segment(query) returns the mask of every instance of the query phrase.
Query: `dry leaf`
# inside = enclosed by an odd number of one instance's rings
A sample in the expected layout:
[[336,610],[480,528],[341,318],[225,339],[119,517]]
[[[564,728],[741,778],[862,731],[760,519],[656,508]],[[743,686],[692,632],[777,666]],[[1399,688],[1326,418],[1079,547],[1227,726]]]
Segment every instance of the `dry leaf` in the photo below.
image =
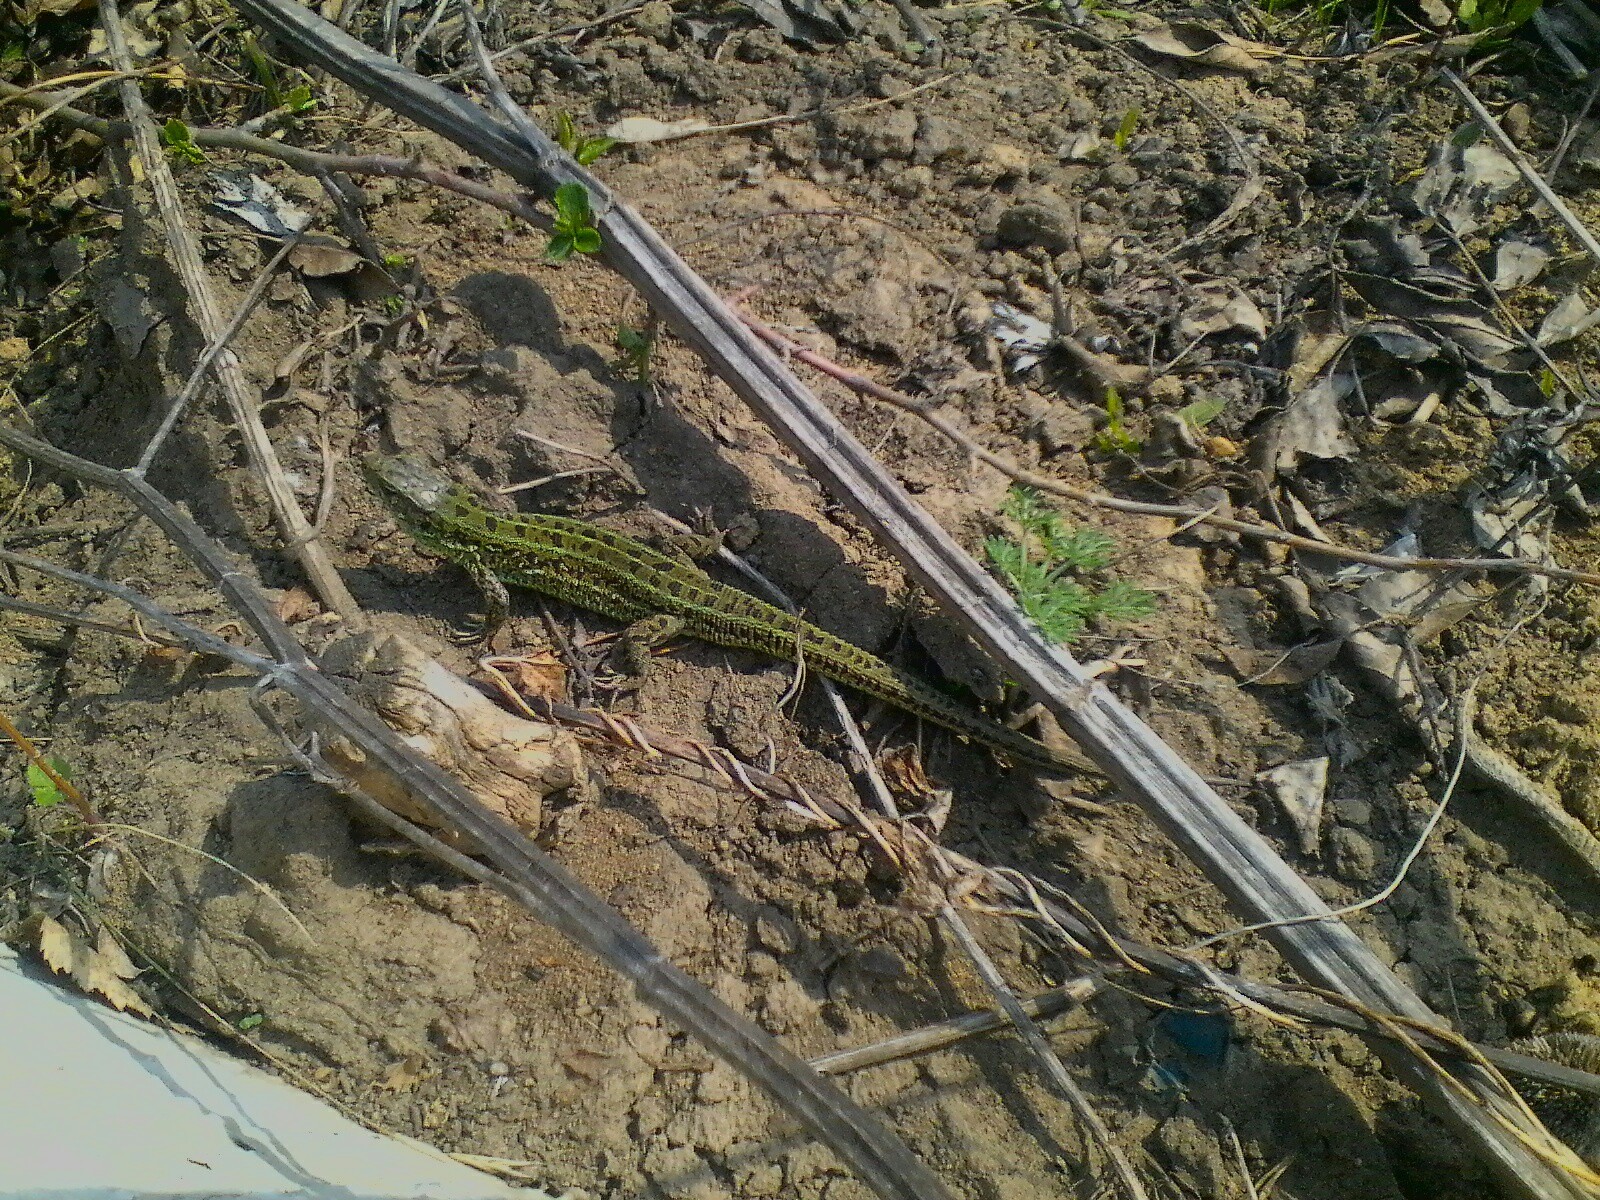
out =
[[555,655],[548,653],[499,659],[493,664],[507,679],[518,694],[556,702],[564,702],[567,695],[567,671],[565,666]]
[[304,238],[289,253],[288,262],[304,275],[318,278],[347,274],[359,268],[365,260],[358,254],[334,239],[318,235],[311,235]]
[[321,614],[322,608],[313,596],[304,588],[297,585],[283,592],[274,606],[274,611],[281,621],[289,625],[303,622]]
[[1482,139],[1463,145],[1460,132],[1434,146],[1425,173],[1415,187],[1413,199],[1422,211],[1439,219],[1461,237],[1477,229],[1492,208],[1525,184],[1516,165],[1492,143]]
[[56,973],[71,973],[74,959],[74,937],[66,927],[52,918],[45,916],[40,919],[38,946],[43,961]]
[[1211,334],[1242,332],[1259,341],[1266,336],[1265,319],[1256,304],[1240,290],[1223,280],[1196,285],[1196,301],[1178,320],[1178,333],[1183,340],[1192,341]]
[[1600,322],[1600,309],[1590,310],[1580,292],[1574,291],[1562,299],[1547,315],[1541,323],[1536,339],[1539,345],[1547,347],[1571,340],[1588,331]]
[[1287,763],[1256,775],[1254,781],[1273,797],[1296,830],[1299,849],[1306,854],[1316,853],[1320,842],[1320,829],[1327,785],[1330,761],[1327,756]]
[[1346,458],[1357,450],[1357,446],[1344,432],[1340,401],[1354,390],[1354,378],[1342,372],[1335,372],[1324,376],[1298,395],[1275,421],[1273,448],[1275,470],[1293,471],[1302,457],[1325,459]]
[[1512,240],[1502,244],[1496,250],[1493,286],[1497,292],[1504,293],[1531,282],[1539,276],[1551,258],[1550,251],[1526,241]]
[[398,1094],[408,1092],[414,1089],[425,1076],[423,1069],[423,1058],[419,1055],[413,1054],[390,1067],[384,1079],[378,1085],[378,1090]]
[[641,116],[625,118],[614,123],[604,130],[604,136],[624,144],[643,144],[683,138],[711,128],[710,123],[700,118],[688,118],[669,122],[650,117]]
[[1198,24],[1176,22],[1135,36],[1134,40],[1154,53],[1203,65],[1253,75],[1266,68],[1265,59],[1277,57],[1278,52],[1267,46],[1215,31]]
[[120,1011],[130,1011],[145,1017],[154,1016],[154,1011],[139,993],[126,982],[139,974],[120,945],[102,927],[95,948],[61,923],[47,916],[40,919],[38,943],[41,957],[58,974],[69,974],[83,991],[100,996]]

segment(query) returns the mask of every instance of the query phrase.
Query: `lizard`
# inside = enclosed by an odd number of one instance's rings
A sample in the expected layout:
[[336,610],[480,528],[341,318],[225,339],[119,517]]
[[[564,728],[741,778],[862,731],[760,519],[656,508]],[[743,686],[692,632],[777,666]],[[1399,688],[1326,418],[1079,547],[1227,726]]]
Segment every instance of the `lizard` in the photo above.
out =
[[1005,757],[1053,773],[1081,771],[1086,763],[973,711],[916,676],[827,631],[739,589],[717,581],[690,560],[658,551],[642,542],[581,519],[553,515],[505,514],[491,511],[471,492],[416,456],[374,454],[363,461],[362,472],[370,488],[419,547],[464,569],[484,597],[487,618],[477,640],[490,640],[510,615],[508,585],[527,589],[628,624],[628,636],[636,646],[649,647],[679,635],[793,661],[864,694],[985,745]]

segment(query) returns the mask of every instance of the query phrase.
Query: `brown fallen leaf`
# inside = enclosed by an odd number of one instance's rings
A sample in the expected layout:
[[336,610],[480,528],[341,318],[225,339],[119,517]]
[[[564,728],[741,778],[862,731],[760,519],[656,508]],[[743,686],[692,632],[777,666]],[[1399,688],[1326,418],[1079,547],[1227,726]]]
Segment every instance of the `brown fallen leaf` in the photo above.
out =
[[1267,46],[1209,29],[1202,25],[1184,22],[1176,22],[1136,35],[1133,40],[1154,53],[1199,64],[1246,74],[1254,74],[1266,68],[1265,59],[1279,57],[1278,52]]
[[101,997],[120,1011],[130,1011],[145,1017],[154,1017],[154,1010],[128,982],[139,974],[122,948],[103,927],[98,932],[96,945],[91,947],[82,937],[58,921],[47,916],[40,919],[38,943],[41,957],[58,974],[70,974],[81,990]]
[[553,653],[545,652],[540,654],[498,658],[490,664],[502,674],[519,694],[562,703],[567,697],[567,671],[565,666]]
[[275,614],[286,624],[291,625],[303,622],[321,614],[323,608],[310,593],[303,587],[296,585],[283,592],[274,606]]
[[362,256],[332,238],[322,235],[308,235],[289,252],[289,263],[304,275],[312,277],[327,277],[347,274],[357,269],[365,261]]
[[396,1094],[412,1091],[426,1076],[423,1067],[423,1058],[419,1055],[413,1054],[390,1067],[385,1077],[378,1085],[378,1090]]

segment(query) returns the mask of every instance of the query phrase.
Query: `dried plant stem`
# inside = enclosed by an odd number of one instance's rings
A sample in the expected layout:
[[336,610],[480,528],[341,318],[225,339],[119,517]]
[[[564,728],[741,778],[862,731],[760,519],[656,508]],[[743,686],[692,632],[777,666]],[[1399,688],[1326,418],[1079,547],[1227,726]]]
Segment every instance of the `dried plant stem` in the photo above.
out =
[[20,731],[4,712],[0,710],[0,732],[12,741],[32,765],[45,775],[60,793],[73,807],[87,825],[97,827],[103,824],[81,791],[60,773],[41,753],[34,742]]
[[[551,219],[523,197],[501,192],[422,159],[373,154],[346,154],[309,150],[258,136],[242,130],[199,126],[189,129],[195,145],[216,149],[230,149],[272,158],[313,176],[340,172],[357,176],[374,175],[408,179],[444,189],[504,211],[547,230]],[[107,140],[131,137],[132,127],[128,121],[109,121],[63,104],[58,93],[32,92],[0,79],[0,100],[16,99],[68,124]]]
[[[212,367],[256,475],[267,494],[278,531],[320,598],[355,628],[365,619],[319,540],[301,540],[311,532],[260,419],[256,399],[239,365],[228,355],[219,355]],[[221,343],[223,323],[199,254],[198,244],[186,222],[176,183],[157,136],[154,119],[134,79],[119,80],[119,92],[132,132],[133,144],[160,213],[175,268],[189,295],[193,317],[206,343]],[[131,57],[123,33],[116,0],[102,0],[100,13],[113,63],[124,74],[132,70]]]
[[[671,963],[624,919],[502,817],[492,814],[455,778],[419,755],[317,669],[254,582],[230,563],[207,534],[139,476],[90,463],[15,430],[0,426],[0,443],[87,483],[113,490],[131,500],[184,550],[271,650],[272,658],[231,644],[180,619],[132,589],[43,561],[0,549],[0,559],[118,598],[197,649],[217,654],[260,677],[260,686],[287,692],[318,723],[335,728],[377,769],[387,772],[420,803],[433,822],[460,834],[488,866],[450,850],[424,831],[382,809],[373,815],[440,859],[490,883],[628,979],[647,1003],[692,1033],[758,1084],[782,1107],[890,1200],[931,1200],[948,1194],[934,1175],[868,1112]],[[259,704],[264,720],[272,714]]]
[[1119,1187],[1130,1200],[1147,1200],[1147,1194],[1132,1167],[1095,1109],[1068,1073],[1041,1030],[1009,987],[960,914],[952,905],[946,903],[940,911],[940,917],[998,1001],[1007,1018],[1037,1061],[1045,1065],[1047,1078],[1055,1090],[1066,1099],[1091,1136],[1110,1160]]
[[1492,139],[1538,196],[1556,215],[1591,259],[1600,264],[1600,243],[1577,216],[1553,190],[1540,173],[1504,131],[1492,115],[1461,78],[1452,69],[1440,67],[1439,75],[1458,95],[1466,105],[1477,123]]
[[1125,513],[1162,517],[1192,524],[1203,524],[1254,539],[1279,544],[1296,550],[1394,570],[1456,571],[1525,576],[1542,576],[1592,586],[1600,586],[1600,573],[1576,570],[1519,559],[1501,558],[1407,558],[1366,551],[1292,534],[1277,527],[1223,516],[1211,510],[1125,499],[1068,485],[1054,478],[1026,469],[986,448],[936,410],[935,403],[922,401],[880,384],[813,351],[740,311],[741,320],[759,337],[788,356],[813,367],[858,392],[891,405],[923,421],[977,459],[1019,483],[1078,502]]

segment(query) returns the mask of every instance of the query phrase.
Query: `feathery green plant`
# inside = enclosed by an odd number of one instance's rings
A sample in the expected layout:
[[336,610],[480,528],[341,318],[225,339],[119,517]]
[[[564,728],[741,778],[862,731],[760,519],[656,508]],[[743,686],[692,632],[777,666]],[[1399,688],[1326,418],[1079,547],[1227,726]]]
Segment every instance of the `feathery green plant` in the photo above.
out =
[[1014,594],[1022,608],[1049,641],[1066,644],[1078,638],[1090,620],[1137,621],[1155,613],[1154,594],[1116,579],[1098,586],[1073,577],[1101,573],[1110,565],[1115,544],[1111,537],[1095,529],[1069,529],[1057,511],[1045,504],[1035,490],[1019,485],[1011,488],[1002,511],[1021,528],[1019,539],[995,536],[985,540],[985,551],[997,574]]

